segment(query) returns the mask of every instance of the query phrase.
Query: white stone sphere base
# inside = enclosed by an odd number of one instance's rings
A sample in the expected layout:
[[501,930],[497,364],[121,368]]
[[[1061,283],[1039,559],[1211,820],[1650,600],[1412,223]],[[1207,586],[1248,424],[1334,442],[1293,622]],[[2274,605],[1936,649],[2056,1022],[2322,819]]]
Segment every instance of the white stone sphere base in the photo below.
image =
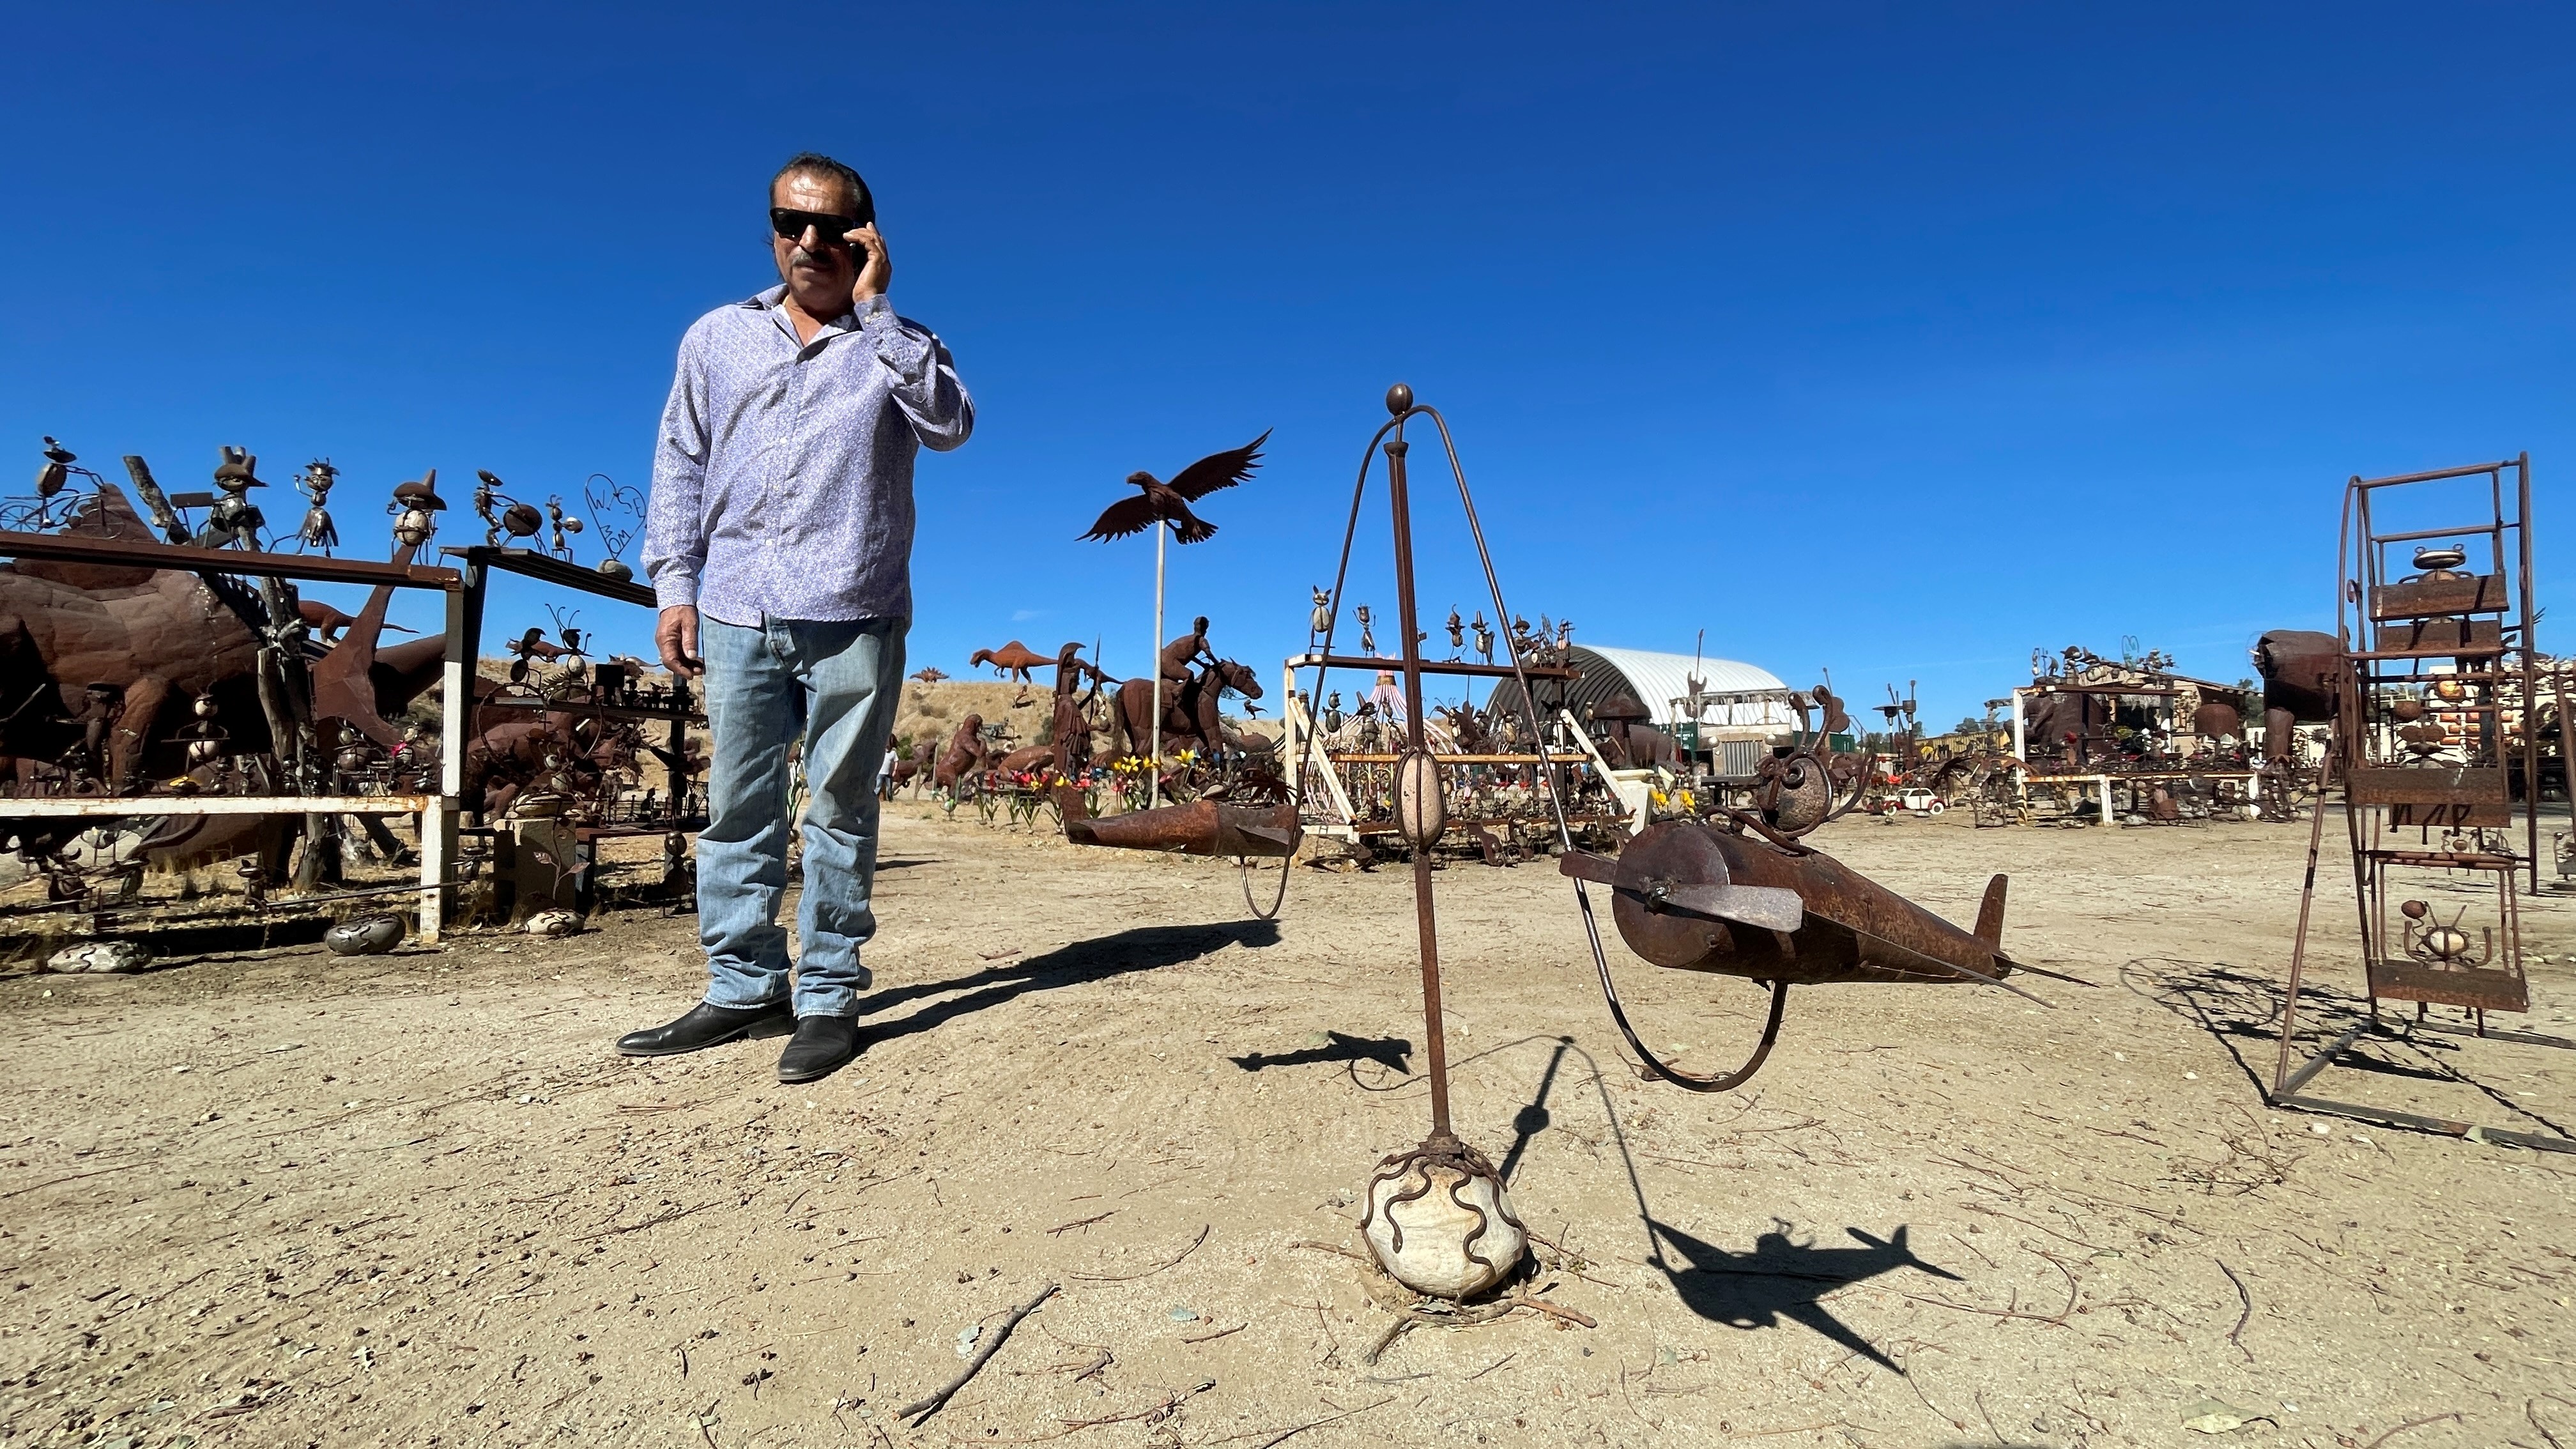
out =
[[1364,1236],[1377,1262],[1395,1279],[1419,1293],[1458,1301],[1482,1293],[1506,1279],[1520,1263],[1527,1241],[1499,1181],[1435,1160],[1415,1157],[1400,1174],[1387,1177],[1382,1169],[1368,1189]]

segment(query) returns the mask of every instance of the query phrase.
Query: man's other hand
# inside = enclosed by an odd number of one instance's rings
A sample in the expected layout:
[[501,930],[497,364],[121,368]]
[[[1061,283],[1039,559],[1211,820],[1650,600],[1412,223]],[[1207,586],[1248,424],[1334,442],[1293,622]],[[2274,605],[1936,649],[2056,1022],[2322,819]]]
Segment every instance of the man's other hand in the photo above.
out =
[[891,263],[884,241],[872,222],[846,233],[844,238],[856,248],[864,245],[866,260],[854,279],[852,290],[853,310],[863,308],[871,299],[888,293],[891,282]]
[[662,662],[678,679],[692,679],[704,674],[704,662],[699,653],[699,613],[693,604],[664,607],[660,612],[656,632],[656,641]]

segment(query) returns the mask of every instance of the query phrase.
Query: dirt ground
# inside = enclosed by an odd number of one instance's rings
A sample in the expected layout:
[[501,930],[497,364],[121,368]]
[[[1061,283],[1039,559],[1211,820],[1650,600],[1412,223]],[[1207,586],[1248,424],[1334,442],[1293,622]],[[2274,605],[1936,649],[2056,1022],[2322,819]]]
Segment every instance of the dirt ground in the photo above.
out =
[[[2013,873],[2008,948],[2099,985],[2032,984],[2053,1011],[1987,988],[1825,987],[1794,993],[1779,1051],[1746,1091],[1707,1098],[1637,1079],[1605,1017],[1566,884],[1545,865],[1439,872],[1458,1126],[1508,1170],[1520,1215],[1552,1244],[1530,1289],[1594,1326],[1529,1310],[1474,1327],[1416,1326],[1370,1357],[1396,1322],[1351,1261],[1357,1189],[1376,1160],[1427,1126],[1407,871],[1297,870],[1278,926],[1250,924],[1229,864],[1094,852],[906,804],[892,812],[862,1060],[819,1085],[778,1086],[773,1039],[660,1062],[616,1059],[611,1039],[685,1008],[704,982],[691,919],[630,913],[562,943],[490,934],[389,958],[340,960],[309,951],[123,976],[0,980],[0,1445],[1233,1445],[1494,1444],[2563,1446],[2576,1443],[2576,1159],[2367,1127],[2260,1105],[2306,832],[2273,827],[1979,831],[1944,820],[1837,824],[1820,843],[1955,919],[1971,918],[1987,871]],[[2313,1089],[2505,1126],[2576,1125],[2576,1053],[2447,1041],[2332,1070]],[[1734,1062],[1756,1034],[1758,991],[1637,963],[1612,960],[1649,1038],[1705,1068]],[[2539,1031],[2576,1026],[2576,914],[2557,897],[2527,907]],[[1053,1282],[1061,1287],[943,1412],[907,1429],[894,1412],[956,1374],[961,1336]]]

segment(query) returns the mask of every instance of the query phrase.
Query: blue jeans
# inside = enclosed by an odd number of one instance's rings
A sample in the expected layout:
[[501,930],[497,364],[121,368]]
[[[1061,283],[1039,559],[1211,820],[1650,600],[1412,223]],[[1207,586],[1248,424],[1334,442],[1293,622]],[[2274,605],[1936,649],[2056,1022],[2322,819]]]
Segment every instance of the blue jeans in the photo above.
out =
[[737,1008],[769,1005],[791,996],[787,936],[777,919],[787,882],[789,746],[801,733],[807,802],[800,821],[805,850],[792,1001],[797,1016],[855,1016],[857,994],[872,981],[858,954],[876,930],[871,898],[879,832],[879,801],[873,788],[897,709],[905,656],[903,620],[801,621],[766,617],[754,628],[701,616],[700,644],[707,667],[703,687],[714,751],[708,775],[709,822],[697,842],[700,936],[709,958],[709,1004]]

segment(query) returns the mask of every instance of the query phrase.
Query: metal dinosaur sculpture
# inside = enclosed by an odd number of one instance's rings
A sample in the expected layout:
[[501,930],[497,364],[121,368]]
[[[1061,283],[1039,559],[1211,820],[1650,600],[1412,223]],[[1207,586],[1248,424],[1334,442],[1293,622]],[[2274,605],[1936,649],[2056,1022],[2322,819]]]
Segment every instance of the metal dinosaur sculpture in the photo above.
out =
[[1005,678],[1023,684],[1031,682],[1030,670],[1053,664],[1056,657],[1039,653],[1026,647],[1022,642],[1015,639],[999,649],[981,649],[974,651],[969,660],[970,668],[989,664]]

